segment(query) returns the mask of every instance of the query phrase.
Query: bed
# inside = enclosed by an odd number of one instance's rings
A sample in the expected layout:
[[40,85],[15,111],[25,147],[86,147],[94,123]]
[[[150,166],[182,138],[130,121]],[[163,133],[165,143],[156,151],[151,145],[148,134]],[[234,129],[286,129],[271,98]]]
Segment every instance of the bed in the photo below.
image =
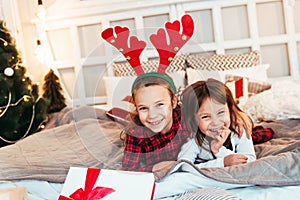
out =
[[[168,72],[173,78],[178,91],[197,80],[213,77],[223,81],[228,84],[243,79],[247,87],[243,86],[248,92],[244,91],[242,96],[236,97],[242,109],[252,118],[256,125],[271,128],[275,134],[271,140],[254,145],[258,159],[258,165],[265,161],[270,163],[268,173],[263,177],[261,171],[255,170],[256,166],[247,164],[242,170],[236,170],[232,167],[216,170],[204,169],[200,172],[212,180],[219,182],[227,182],[237,184],[252,184],[246,187],[233,187],[226,190],[230,194],[242,199],[281,199],[287,196],[291,199],[300,199],[300,160],[299,155],[300,151],[300,110],[298,104],[300,97],[300,82],[295,80],[269,80],[266,73],[269,65],[261,64],[258,52],[249,52],[241,54],[221,55],[180,55],[175,59],[174,66]],[[67,174],[70,167],[93,167],[111,169],[121,169],[123,142],[120,136],[121,132],[128,121],[125,114],[132,108],[132,104],[125,99],[130,93],[130,86],[135,76],[130,76],[127,63],[115,63],[114,68],[114,76],[104,78],[109,98],[105,105],[97,106],[85,106],[67,107],[59,112],[49,115],[48,122],[43,130],[28,137],[12,145],[6,146],[0,149],[0,188],[26,187],[29,200],[50,199],[57,199],[63,186]],[[142,65],[153,67],[154,60]],[[239,177],[237,171],[242,171],[243,179]],[[235,93],[238,88],[233,87],[231,92]],[[214,63],[211,70],[211,64],[203,65],[203,63]],[[221,61],[219,65],[215,65],[217,60]],[[228,58],[231,64],[227,66]],[[180,199],[193,199],[188,197]],[[197,194],[199,199],[201,194]]]
[[[41,131],[23,139],[15,144],[0,148],[0,188],[26,187],[29,200],[57,199],[62,189],[69,167],[95,167],[111,169],[121,169],[123,142],[120,138],[120,132],[128,121],[126,114],[133,106],[128,100],[131,84],[135,78],[128,64],[122,58],[113,63],[118,55],[113,49],[105,45],[98,35],[100,31],[112,25],[123,25],[138,30],[137,34],[145,38],[154,32],[146,27],[160,27],[168,20],[176,19],[184,13],[188,13],[196,19],[195,34],[192,40],[172,62],[167,74],[172,77],[179,92],[186,86],[198,80],[212,77],[227,83],[242,108],[253,120],[258,125],[271,128],[275,133],[272,140],[255,145],[259,164],[270,157],[275,164],[282,163],[281,170],[288,170],[280,176],[273,170],[273,177],[267,177],[265,183],[260,182],[250,186],[231,188],[217,191],[211,187],[178,197],[178,199],[198,199],[202,197],[211,198],[213,193],[220,193],[220,198],[264,200],[273,199],[300,199],[299,164],[297,159],[280,162],[280,158],[290,155],[299,156],[300,123],[299,38],[299,9],[299,1],[258,0],[210,1],[171,0],[161,1],[147,1],[143,4],[132,1],[100,1],[88,0],[82,1],[76,0],[68,2],[61,0],[55,0],[47,10],[46,20],[33,20],[47,55],[45,67],[54,68],[60,77],[69,105],[58,113],[51,114],[45,128]],[[220,169],[214,173],[207,168],[199,173],[209,175],[210,182],[241,181],[232,167],[224,170]],[[157,66],[156,53],[150,49],[143,56],[145,71],[152,70]],[[255,177],[262,179],[260,172],[252,171],[252,175],[243,172],[243,176],[253,179],[243,179],[244,183],[255,183]],[[242,96],[237,96],[236,82],[242,80]],[[275,79],[269,79],[268,74],[279,77]],[[281,169],[278,165],[271,169]],[[248,171],[247,166],[241,171]],[[87,104],[102,104],[88,106]],[[288,169],[293,164],[293,170]],[[277,183],[273,181],[277,176]]]

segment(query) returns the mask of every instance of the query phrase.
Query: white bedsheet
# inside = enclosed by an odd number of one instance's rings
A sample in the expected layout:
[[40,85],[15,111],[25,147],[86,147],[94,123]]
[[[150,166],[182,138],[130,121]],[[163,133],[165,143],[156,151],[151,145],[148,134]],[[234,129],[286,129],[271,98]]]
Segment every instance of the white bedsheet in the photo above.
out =
[[1,182],[0,184],[0,188],[13,188],[18,186],[21,187],[26,187],[27,189],[28,196],[28,200],[57,200],[62,189],[63,184],[59,183],[53,183],[45,181],[39,180],[19,180],[21,181],[5,182]]
[[287,186],[281,187],[259,186],[255,186],[244,188],[238,188],[229,190],[232,194],[244,200],[284,200],[282,199],[291,200],[299,200],[300,198],[300,185],[296,186]]
[[[259,186],[254,186],[243,188],[239,188],[231,189],[227,190],[234,195],[244,200],[280,200],[284,199],[293,200],[300,200],[300,185],[296,186],[273,187]],[[28,200],[57,200],[59,196],[61,189],[62,191],[63,184],[59,183],[53,183],[45,181],[39,180],[20,180],[22,181],[6,182],[0,182],[0,188],[9,188],[18,186],[22,186],[27,188],[28,196]]]

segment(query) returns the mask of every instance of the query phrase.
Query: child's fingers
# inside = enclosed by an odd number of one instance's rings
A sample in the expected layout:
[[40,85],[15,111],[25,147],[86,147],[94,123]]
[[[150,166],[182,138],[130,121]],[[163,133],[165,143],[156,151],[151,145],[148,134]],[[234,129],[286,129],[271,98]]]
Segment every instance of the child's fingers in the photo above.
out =
[[238,154],[237,158],[237,162],[240,163],[247,163],[248,157],[244,155]]
[[224,164],[225,166],[229,166],[243,164],[247,163],[248,158],[244,155],[240,154],[233,154],[226,156],[224,159]]
[[222,142],[224,140],[222,134],[218,134],[220,135],[217,135],[215,139],[219,142]]
[[231,131],[228,129],[222,129],[219,134],[219,136],[218,134],[216,138],[220,141],[225,140],[226,140]]

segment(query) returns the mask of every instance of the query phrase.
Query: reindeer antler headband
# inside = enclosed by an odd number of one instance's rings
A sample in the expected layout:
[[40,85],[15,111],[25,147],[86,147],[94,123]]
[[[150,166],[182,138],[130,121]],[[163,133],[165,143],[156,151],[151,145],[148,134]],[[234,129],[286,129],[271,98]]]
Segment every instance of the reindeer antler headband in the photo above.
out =
[[[185,44],[191,37],[194,31],[194,24],[193,20],[190,15],[184,15],[181,19],[182,29],[182,33],[180,33],[180,22],[177,20],[172,23],[168,21],[165,25],[165,29],[161,28],[156,32],[158,33],[150,35],[150,40],[158,52],[160,60],[158,68],[156,72],[145,73],[141,65],[140,60],[140,56],[142,52],[146,46],[146,42],[139,40],[134,36],[129,37],[129,28],[117,26],[113,28],[108,28],[102,32],[102,38],[118,49],[124,56],[127,60],[137,75],[138,76],[131,87],[133,88],[136,82],[143,78],[151,76],[161,78],[168,82],[171,86],[175,94],[176,90],[174,83],[169,77],[164,74],[166,70],[178,52]],[[169,38],[169,45],[167,42],[166,31],[167,31]],[[114,37],[114,30],[116,35]],[[129,39],[129,46],[128,43],[128,38]]]

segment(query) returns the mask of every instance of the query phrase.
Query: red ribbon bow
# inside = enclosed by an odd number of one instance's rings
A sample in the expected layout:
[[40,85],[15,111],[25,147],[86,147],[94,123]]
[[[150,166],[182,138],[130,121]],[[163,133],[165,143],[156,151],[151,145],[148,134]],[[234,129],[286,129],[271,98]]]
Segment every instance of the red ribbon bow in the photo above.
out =
[[68,197],[63,196],[61,195],[58,200],[96,200],[101,199],[115,191],[114,189],[110,188],[102,187],[98,186],[93,189],[93,188],[98,177],[100,173],[100,169],[92,168],[88,168],[85,182],[85,186],[84,190],[81,188],[78,189]]

